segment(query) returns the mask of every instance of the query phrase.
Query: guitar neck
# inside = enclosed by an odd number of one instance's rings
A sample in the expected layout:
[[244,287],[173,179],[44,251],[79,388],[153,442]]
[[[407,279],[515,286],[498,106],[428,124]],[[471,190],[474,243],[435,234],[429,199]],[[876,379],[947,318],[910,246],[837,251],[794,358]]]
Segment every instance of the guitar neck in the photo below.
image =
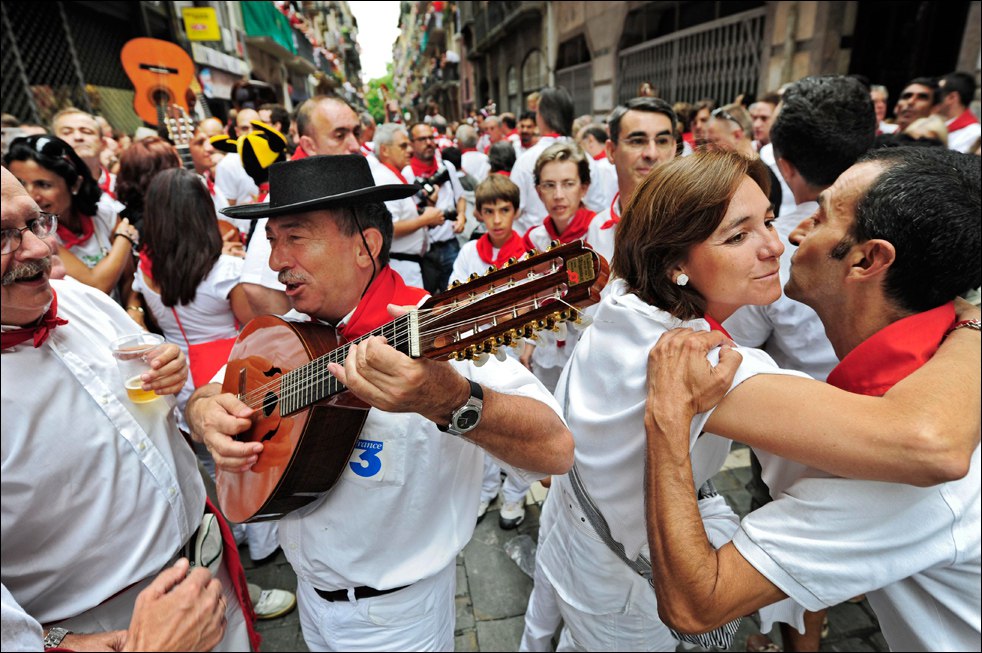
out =
[[[328,371],[327,366],[332,362],[343,365],[349,347],[345,345],[317,358],[306,364],[284,374],[280,379],[281,414],[287,415],[344,391],[346,387]],[[386,338],[389,344],[401,352],[415,358],[420,357],[418,312],[412,311],[354,340],[351,344],[356,344],[373,336],[381,336]]]
[[174,144],[181,159],[184,168],[188,170],[194,171],[195,169],[193,158],[191,154],[190,147],[188,144]]

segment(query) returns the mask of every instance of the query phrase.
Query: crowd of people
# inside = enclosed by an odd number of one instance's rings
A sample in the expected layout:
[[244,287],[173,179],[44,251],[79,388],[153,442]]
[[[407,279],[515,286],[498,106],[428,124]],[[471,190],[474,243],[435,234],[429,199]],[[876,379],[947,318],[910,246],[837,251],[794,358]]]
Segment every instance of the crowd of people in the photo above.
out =
[[[857,76],[808,77],[756,98],[669,104],[650,86],[603,118],[575,117],[570,93],[554,86],[533,94],[521,116],[484,110],[450,123],[434,107],[417,123],[377,122],[336,96],[315,96],[290,112],[280,105],[238,106],[226,121],[201,119],[186,144],[153,132],[119,139],[105,120],[71,107],[58,112],[46,128],[4,116],[2,231],[3,650],[258,650],[257,618],[276,618],[298,606],[304,639],[311,650],[453,650],[457,556],[500,494],[499,526],[511,530],[524,521],[527,491],[537,479],[548,485],[521,650],[577,650],[675,650],[680,642],[727,648],[741,618],[758,611],[763,633],[779,623],[787,650],[818,650],[827,608],[865,594],[894,650],[977,650],[982,632],[980,477],[980,123],[968,108],[977,92],[972,74],[911,79],[887,121],[888,91]],[[215,473],[248,474],[272,443],[243,438],[256,413],[241,396],[223,392],[224,364],[243,325],[266,313],[323,325],[346,346],[327,371],[370,408],[341,478],[327,494],[271,522],[230,525],[206,494]],[[498,361],[409,358],[375,330],[449,288],[558,244],[584,242],[610,263],[611,281],[583,319],[522,339]],[[139,380],[158,400],[134,404],[118,377],[114,341],[149,330],[164,336]],[[712,485],[734,441],[753,449],[752,512],[741,521]],[[297,594],[247,584],[237,545],[259,562],[282,550],[298,577]],[[748,641],[748,650],[781,650],[764,636]]]

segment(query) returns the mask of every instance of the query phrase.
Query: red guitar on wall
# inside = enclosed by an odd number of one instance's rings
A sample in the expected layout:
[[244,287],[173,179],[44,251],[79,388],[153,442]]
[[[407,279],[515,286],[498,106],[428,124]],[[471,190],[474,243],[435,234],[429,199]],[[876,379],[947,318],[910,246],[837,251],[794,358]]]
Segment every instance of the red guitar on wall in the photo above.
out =
[[[290,322],[274,316],[261,316],[245,326],[231,352],[222,389],[256,409],[252,427],[235,439],[263,442],[265,447],[256,464],[244,474],[216,470],[217,492],[222,511],[232,522],[274,520],[319,498],[337,482],[348,463],[369,408],[327,371],[327,363],[343,361],[346,350],[332,329],[315,323]],[[362,337],[384,335],[394,347],[412,357],[461,360],[485,358],[501,347],[518,344],[539,330],[555,328],[560,321],[579,321],[579,308],[597,302],[609,272],[605,260],[577,240],[470,280],[429,299],[419,308]]]
[[138,116],[151,125],[159,126],[161,117],[169,106],[177,104],[186,112],[190,111],[186,97],[195,74],[194,63],[185,50],[171,42],[149,38],[136,38],[127,42],[121,50],[121,61],[125,71],[135,88],[134,110]]

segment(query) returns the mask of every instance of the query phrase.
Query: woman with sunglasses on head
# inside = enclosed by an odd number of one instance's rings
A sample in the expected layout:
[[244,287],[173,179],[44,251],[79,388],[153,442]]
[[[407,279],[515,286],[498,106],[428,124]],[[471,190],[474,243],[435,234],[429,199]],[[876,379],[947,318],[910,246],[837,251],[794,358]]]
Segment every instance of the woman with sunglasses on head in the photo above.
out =
[[38,135],[14,139],[3,162],[22,184],[41,210],[58,216],[56,253],[61,257],[68,276],[112,295],[117,284],[138,246],[139,238],[137,230],[126,219],[120,220],[116,214],[110,196],[104,195],[85,164],[65,141],[52,136]]

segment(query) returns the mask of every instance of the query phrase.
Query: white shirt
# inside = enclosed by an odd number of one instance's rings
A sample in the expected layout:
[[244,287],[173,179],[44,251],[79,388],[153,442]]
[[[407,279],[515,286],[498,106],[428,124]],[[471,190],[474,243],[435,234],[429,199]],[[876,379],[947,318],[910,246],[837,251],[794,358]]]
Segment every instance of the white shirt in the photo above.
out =
[[484,181],[490,172],[490,165],[487,155],[477,151],[462,152],[461,159],[461,168],[479,182]]
[[[421,255],[425,253],[427,245],[425,228],[419,228],[406,235],[397,238],[393,238],[390,252],[404,254]],[[412,197],[384,202],[385,206],[389,209],[394,223],[405,220],[417,218],[419,214]],[[405,183],[394,172],[383,164],[374,156],[365,157],[370,165],[375,184],[378,186]]]
[[[650,559],[646,529],[643,485],[646,443],[644,416],[647,387],[647,352],[667,330],[681,326],[706,331],[709,324],[699,319],[684,322],[630,294],[624,280],[614,279],[600,303],[592,326],[585,330],[557,386],[557,399],[566,412],[569,427],[574,434],[576,463],[581,480],[608,523],[614,539],[624,545],[627,556],[634,560],[641,553]],[[537,561],[563,600],[579,610],[596,615],[623,611],[631,599],[631,587],[637,575],[597,537],[582,517],[566,476],[561,476],[548,497],[546,507],[554,521],[548,533],[540,535]],[[730,440],[710,434],[700,435],[712,411],[696,415],[689,430],[695,489],[717,473],[729,452]],[[731,389],[758,373],[782,373],[763,352],[740,348],[743,359]],[[736,527],[732,513],[718,513],[706,526],[726,534]],[[718,360],[718,349],[708,355],[714,365]]]
[[[781,368],[801,371],[818,380],[824,381],[829,373],[839,362],[819,317],[812,308],[782,294],[777,301],[765,306],[745,306],[739,309],[724,323],[724,327],[739,344],[750,347],[762,347]],[[780,258],[780,275],[782,286],[790,279],[791,259],[797,247],[789,242],[789,235],[801,221],[810,216],[819,208],[817,202],[809,201],[797,206],[794,211],[777,219],[774,224],[786,249]]]
[[[466,282],[472,273],[476,273],[484,275],[493,264],[484,261],[480,256],[477,249],[477,240],[472,240],[463,244],[454,263],[452,272],[449,278],[449,282],[459,281],[462,283]],[[499,250],[493,247],[492,252],[495,258]]]
[[596,178],[592,178],[591,185],[598,184],[602,192],[598,198],[604,208],[609,207],[614,198],[619,191],[616,169],[613,164],[605,156],[599,159],[594,159],[596,167]]
[[[456,211],[457,200],[464,196],[464,190],[460,182],[455,166],[448,161],[444,161],[440,164],[448,169],[449,179],[440,186],[435,208],[445,212],[450,211]],[[446,241],[456,237],[453,228],[455,221],[446,219],[442,224],[434,226],[428,228],[428,243],[434,243]],[[418,180],[409,164],[401,171],[408,183],[414,183]]]
[[108,344],[117,337],[139,332],[139,327],[105,294],[68,279],[50,282],[58,294],[59,316],[67,319],[39,349],[26,342],[2,353],[2,472],[0,478],[3,499],[2,522],[3,558],[2,581],[26,611],[43,624],[80,614],[140,580],[158,573],[200,524],[206,495],[193,453],[180,436],[172,416],[172,399],[164,398],[145,404],[133,404],[127,397]]
[[[299,577],[319,589],[331,590],[361,586],[386,589],[407,585],[435,574],[449,565],[472,537],[483,478],[484,450],[465,439],[440,432],[435,424],[415,413],[388,413],[371,408],[349,464],[331,492],[313,503],[285,516],[279,523],[280,545]],[[559,413],[558,404],[532,375],[515,360],[498,361],[493,359],[480,368],[469,363],[450,363],[463,375],[499,392],[535,398]],[[542,476],[503,465],[508,471],[529,483]]]
[[21,651],[40,651],[44,649],[43,642],[43,634],[41,626],[35,619],[26,613],[9,592],[4,584],[0,588],[0,649],[6,652]]
[[215,184],[229,200],[235,200],[237,204],[246,204],[254,202],[259,192],[258,187],[245,170],[238,153],[227,153],[217,165],[215,169]]
[[760,159],[770,168],[781,185],[782,197],[780,208],[780,216],[784,216],[791,213],[795,210],[796,204],[793,193],[783,177],[776,163],[776,158],[773,149],[773,144],[769,143],[762,147],[759,153]]
[[976,446],[966,478],[928,488],[890,483],[837,478],[806,468],[798,480],[772,502],[745,517],[732,542],[748,562],[793,599],[813,612],[865,593],[891,650],[978,651],[982,627],[980,594],[982,555],[980,548],[980,450]]
[[285,292],[286,286],[278,281],[278,272],[270,267],[271,246],[267,237],[265,228],[269,218],[262,218],[257,221],[256,227],[248,244],[240,279],[241,283],[250,283],[258,285],[274,290]]
[[[977,121],[959,129],[953,131],[949,131],[947,140],[948,148],[963,153],[968,153],[970,148],[976,143],[982,134],[982,126]],[[946,126],[949,126],[959,117],[957,116],[945,122]]]
[[96,214],[91,218],[93,223],[93,235],[83,243],[72,246],[69,251],[77,257],[90,269],[94,267],[108,254],[112,247],[110,239],[118,221],[116,205],[121,205],[106,193],[102,193],[97,203]]
[[[617,227],[617,223],[606,229],[601,228],[611,219],[611,210],[608,205],[608,208],[594,216],[588,228],[586,237],[586,241],[595,251],[606,259],[609,265],[612,259],[614,251],[614,244]],[[621,209],[618,201],[617,211]]]
[[[189,343],[196,344],[237,337],[238,332],[236,321],[229,299],[232,289],[239,284],[244,261],[240,258],[222,254],[198,287],[194,299],[190,304],[174,306]],[[142,272],[138,269],[134,275],[133,289],[141,293],[148,308],[168,341],[176,344],[187,354],[188,346],[171,309],[163,304],[160,294],[150,288],[145,281]],[[182,412],[195,387],[190,373],[183,389],[178,396],[178,405]]]
[[887,123],[882,121],[878,125],[878,129],[881,133],[886,134],[892,134],[899,130],[899,125]]
[[[510,178],[519,188],[521,205],[519,215],[515,222],[515,230],[523,234],[531,227],[541,224],[548,214],[547,210],[539,198],[535,187],[534,170],[538,158],[545,149],[556,143],[572,143],[572,139],[565,137],[542,136],[537,143],[517,159]],[[583,200],[583,204],[595,212],[604,210],[608,205],[604,207],[603,197],[604,193],[603,184],[591,184]],[[585,154],[589,163],[591,181],[598,180],[597,162]]]

